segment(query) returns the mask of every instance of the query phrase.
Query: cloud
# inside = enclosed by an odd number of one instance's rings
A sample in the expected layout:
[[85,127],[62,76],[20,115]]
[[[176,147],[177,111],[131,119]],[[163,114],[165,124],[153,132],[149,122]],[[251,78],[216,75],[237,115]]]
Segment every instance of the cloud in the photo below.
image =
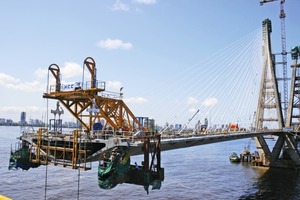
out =
[[[59,66],[60,68],[60,72],[62,76],[61,78],[63,83],[64,79],[75,77],[81,77],[83,72],[83,67],[77,63],[73,62],[65,62],[63,66]],[[38,68],[34,73],[36,78],[40,80],[42,79],[43,80],[46,82],[48,73],[48,69],[49,68],[45,69]],[[87,69],[85,69],[85,73],[86,77],[84,78],[89,78],[89,73]],[[50,72],[50,76],[49,77],[52,83],[54,81],[53,76]]]
[[[20,89],[29,91],[29,90],[33,91],[31,90],[45,91],[46,89],[47,76],[49,72],[47,67],[47,69],[38,68],[34,73],[36,78],[39,80],[42,80],[43,84],[36,80],[32,82],[28,83],[22,83],[22,85],[15,85],[17,86],[10,85],[10,88]],[[81,80],[81,76],[82,76],[83,70],[82,66],[77,63],[73,62],[65,62],[63,66],[58,66],[60,67],[61,79],[61,84],[65,84],[69,82],[65,79],[76,77],[80,77],[78,80]],[[55,83],[55,80],[51,72],[49,75],[49,82],[51,86]],[[87,69],[85,69],[85,78],[89,78]]]
[[48,73],[48,69],[44,69],[38,68],[34,73],[37,78],[40,79],[45,79],[46,78]]
[[33,92],[40,91],[45,91],[46,89],[46,84],[44,84],[38,81],[33,81],[31,82],[27,82],[15,84],[11,83],[7,84],[6,87],[10,89],[17,90]]
[[97,46],[102,47],[100,48],[111,49],[123,49],[127,50],[132,48],[133,46],[132,44],[127,42],[128,43],[126,43],[119,39],[105,39],[107,40],[102,40],[99,42],[98,42]]
[[20,82],[20,80],[13,77],[9,75],[4,73],[0,73],[0,86],[6,86],[8,84],[16,84]]
[[209,98],[208,98],[201,104],[206,107],[210,107],[214,106],[218,103],[218,99],[213,97]]
[[[45,91],[46,89],[47,80],[48,68],[46,69],[38,68],[38,69],[34,71],[35,78],[38,79],[28,82],[23,82],[19,79],[12,76],[4,73],[0,73],[0,87],[15,90],[25,91],[28,92]],[[68,78],[77,77],[81,77],[83,72],[83,70],[82,66],[74,62],[65,62],[63,67],[60,67],[60,71],[62,76],[61,84],[62,83],[66,82],[64,80]],[[90,78],[87,69],[85,69],[85,78]],[[51,73],[50,75],[50,84],[54,82],[54,79]]]
[[186,102],[187,102],[188,105],[193,105],[198,103],[199,102],[196,98],[192,97],[188,97]]
[[131,1],[135,3],[149,5],[154,4],[158,1],[155,0],[133,0]]
[[112,8],[112,10],[117,11],[129,11],[130,9],[127,5],[123,3],[119,0],[117,0],[114,4]]
[[124,99],[124,102],[128,103],[137,104],[141,104],[149,102],[148,101],[148,100],[142,97],[132,97]]
[[199,110],[195,108],[191,108],[190,110],[189,108],[189,112],[194,114]]
[[115,89],[119,90],[122,86],[122,83],[118,81],[108,81],[107,84],[107,88]]
[[44,91],[45,89],[45,85],[38,81],[26,82],[20,82],[22,81],[18,79],[4,73],[0,73],[0,87],[9,88],[7,89],[26,91],[32,92],[39,91]]
[[60,68],[62,76],[64,77],[62,78],[69,78],[78,76],[82,76],[83,70],[82,66],[77,63],[73,62],[65,62],[63,67],[61,68]]

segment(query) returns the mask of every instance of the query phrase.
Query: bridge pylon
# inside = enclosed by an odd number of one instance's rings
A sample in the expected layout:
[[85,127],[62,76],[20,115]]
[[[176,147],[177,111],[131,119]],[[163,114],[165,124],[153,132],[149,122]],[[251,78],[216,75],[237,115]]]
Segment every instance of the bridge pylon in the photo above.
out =
[[295,162],[293,163],[298,163],[299,166],[300,164],[300,156],[299,152],[297,148],[297,143],[295,139],[300,131],[300,64],[298,63],[298,59],[300,56],[300,47],[297,46],[292,48],[291,55],[294,62],[291,66],[292,70],[291,84],[290,89],[290,94],[287,115],[287,119],[285,124],[286,130],[289,130],[289,133],[286,134],[286,138],[285,147],[283,152],[283,156],[291,159]]
[[292,58],[294,62],[292,66],[291,64],[292,72],[291,85],[289,101],[288,108],[288,113],[286,123],[286,127],[289,128],[295,128],[293,129],[299,132],[300,122],[300,65],[298,62],[298,58],[300,54],[300,47],[296,46],[297,47],[293,47],[291,52]]
[[[269,149],[268,145],[263,136],[259,136],[255,137],[256,144],[260,157],[260,158],[265,166],[276,167],[300,167],[300,158],[294,138],[294,136],[284,127],[290,127],[291,120],[293,109],[297,105],[291,103],[294,99],[298,99],[298,105],[300,109],[300,104],[298,96],[294,98],[295,95],[300,92],[296,87],[300,87],[300,77],[295,76],[297,67],[294,67],[294,83],[291,84],[291,96],[289,109],[287,118],[286,125],[283,118],[280,95],[278,88],[278,83],[276,78],[275,65],[275,57],[272,53],[271,48],[271,36],[272,28],[270,19],[263,20],[263,41],[264,39],[263,54],[264,59],[262,75],[257,109],[256,124],[256,131],[269,131],[272,135],[272,129],[281,130],[283,132],[275,134],[279,137],[278,138],[272,151]],[[287,155],[285,158],[282,156]]]
[[263,51],[264,60],[263,67],[258,103],[256,119],[256,130],[262,130],[267,128],[265,127],[270,127],[278,129],[283,129],[283,118],[280,100],[280,97],[278,89],[278,84],[276,79],[275,68],[275,59],[271,51],[271,39],[270,35],[272,31],[271,20],[267,19],[263,21],[263,38],[264,42]]

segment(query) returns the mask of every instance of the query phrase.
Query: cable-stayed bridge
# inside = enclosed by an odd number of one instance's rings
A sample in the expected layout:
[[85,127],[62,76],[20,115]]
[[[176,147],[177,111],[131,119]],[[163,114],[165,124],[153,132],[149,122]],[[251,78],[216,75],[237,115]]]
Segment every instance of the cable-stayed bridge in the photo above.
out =
[[[231,87],[228,92],[224,92],[225,98],[229,106],[222,104],[218,110],[211,109],[209,112],[214,112],[217,114],[227,113],[232,116],[236,115],[240,116],[245,115],[248,117],[250,115],[249,110],[255,113],[248,119],[249,123],[244,132],[235,134],[216,135],[205,139],[201,137],[192,139],[179,138],[175,140],[178,148],[188,146],[199,145],[208,143],[219,142],[249,137],[254,138],[256,146],[264,166],[285,167],[300,167],[300,158],[295,139],[299,133],[300,117],[299,111],[300,107],[300,74],[298,61],[300,49],[299,47],[294,47],[291,52],[291,56],[294,63],[291,65],[292,72],[291,76],[288,107],[286,120],[283,116],[282,100],[280,92],[280,78],[276,70],[277,65],[280,64],[273,53],[271,45],[271,37],[272,27],[270,19],[263,20],[262,33],[262,58],[260,74],[260,83],[250,85],[251,81],[247,81],[245,86],[244,80],[251,76],[240,72],[242,79],[232,79],[228,75],[229,84],[225,82],[220,81],[223,85],[221,90],[226,90],[227,86],[234,84],[234,88],[240,91],[236,92]],[[264,135],[276,135],[277,140],[273,149],[269,148],[265,140]],[[161,144],[169,147],[165,148],[175,148],[176,144],[172,147],[165,142]],[[211,82],[211,84],[220,79],[219,73],[217,78]],[[255,99],[256,108],[253,108],[253,96]],[[260,64],[260,62],[256,63],[251,62],[249,66]],[[213,90],[211,96],[217,95]],[[256,77],[259,70],[255,69]],[[171,138],[167,143],[173,143]],[[251,97],[246,95],[251,93]],[[231,108],[230,104],[235,104]],[[243,113],[238,111],[243,109]],[[250,54],[249,48],[246,48]],[[227,75],[225,71],[223,75]],[[252,107],[248,107],[250,103]],[[213,128],[211,125],[209,128]]]
[[[48,84],[49,88],[43,97],[47,99],[55,99],[66,108],[77,120],[85,130],[72,133],[78,137],[72,136],[64,137],[60,135],[53,135],[53,132],[60,134],[60,114],[58,120],[53,109],[54,119],[50,120],[50,127],[55,126],[52,132],[41,130],[38,135],[34,136],[26,134],[22,136],[22,140],[42,150],[42,155],[47,155],[47,148],[51,150],[48,156],[56,160],[57,156],[72,158],[72,167],[77,167],[77,156],[84,156],[84,160],[98,160],[100,154],[116,146],[130,146],[131,154],[143,153],[144,148],[140,147],[146,139],[140,138],[150,133],[161,136],[160,140],[161,150],[167,150],[244,138],[254,138],[258,151],[264,166],[285,166],[283,165],[296,167],[300,166],[300,158],[295,138],[298,133],[300,100],[300,77],[298,60],[300,49],[296,48],[291,52],[294,62],[292,69],[291,87],[287,119],[283,118],[278,79],[276,72],[276,61],[271,46],[271,36],[272,28],[270,19],[263,20],[262,31],[254,32],[213,56],[213,60],[223,60],[224,56],[229,58],[220,63],[209,61],[199,74],[198,67],[185,70],[196,74],[194,79],[181,73],[175,79],[188,85],[197,95],[189,99],[191,104],[197,112],[188,121],[186,125],[191,122],[200,109],[199,115],[203,115],[203,111],[212,115],[209,119],[213,118],[222,121],[242,123],[248,121],[243,127],[243,132],[211,135],[191,133],[187,138],[181,131],[177,131],[174,136],[168,137],[175,132],[170,130],[168,126],[159,131],[155,128],[153,119],[150,123],[147,117],[136,117],[123,101],[123,95],[121,89],[119,94],[105,92],[105,82],[97,81],[95,61],[89,57],[84,61],[84,68],[88,69],[91,75],[91,80],[86,82],[79,82],[69,90],[63,90],[59,66],[55,64],[49,65],[49,75],[54,75],[55,85]],[[170,118],[170,113],[176,106],[166,98],[160,98],[166,110],[157,110],[150,106],[148,108],[157,115],[161,115],[166,119]],[[173,93],[178,96],[191,93],[184,89],[187,85],[182,84],[177,90],[169,88],[171,99]],[[269,148],[263,135],[276,135],[278,139],[273,149]],[[66,141],[74,143],[82,143],[80,138],[84,137],[83,142],[86,149],[80,153],[76,153],[76,149],[73,145],[67,147]],[[192,107],[177,106],[183,111],[175,119],[187,117],[186,111]],[[94,143],[101,143],[98,149],[91,150]],[[49,147],[49,141],[55,140],[53,136],[58,140]],[[56,111],[60,113],[61,108],[58,103]],[[210,80],[202,85],[198,85],[206,79]],[[231,54],[238,55],[233,58],[228,56]],[[196,97],[203,98],[202,105],[200,101]],[[208,67],[214,68],[204,72]],[[195,89],[200,87],[201,93]],[[250,61],[244,57],[251,57]],[[207,126],[207,130],[214,126]],[[35,162],[41,162],[38,158]]]
[[[10,167],[19,166],[24,169],[41,165],[53,165],[87,170],[92,168],[86,165],[91,161],[99,161],[98,174],[98,183],[101,188],[109,189],[120,183],[130,183],[143,185],[148,192],[149,185],[159,188],[161,182],[164,178],[164,170],[161,166],[161,151],[183,148],[246,138],[254,138],[259,159],[264,166],[275,167],[300,168],[300,156],[297,146],[296,138],[299,132],[300,118],[300,66],[297,62],[300,56],[300,47],[293,48],[291,54],[293,61],[287,115],[285,119],[283,115],[282,102],[279,90],[279,79],[276,72],[276,67],[277,62],[271,48],[271,37],[272,27],[270,19],[265,19],[263,23],[261,34],[255,34],[255,46],[252,42],[240,43],[243,50],[239,49],[235,44],[225,51],[216,54],[213,59],[224,53],[226,58],[228,52],[236,54],[240,59],[228,59],[220,64],[210,63],[214,70],[205,71],[203,76],[211,80],[201,85],[202,92],[188,99],[190,104],[195,106],[194,114],[183,127],[188,126],[198,113],[209,107],[205,112],[213,115],[214,120],[236,122],[245,120],[249,122],[242,131],[238,130],[234,132],[228,130],[224,132],[213,133],[209,130],[214,126],[205,127],[210,134],[204,134],[194,131],[189,133],[182,131],[171,131],[168,126],[160,130],[155,129],[154,121],[146,117],[136,117],[123,100],[123,93],[109,93],[105,91],[105,82],[97,80],[97,73],[95,61],[90,56],[84,60],[84,68],[90,72],[91,77],[90,81],[84,81],[66,85],[62,84],[59,65],[53,64],[49,66],[47,90],[42,97],[57,100],[57,110],[50,110],[55,119],[50,119],[48,127],[41,128],[36,132],[22,132],[20,148],[11,152]],[[68,134],[63,134],[61,116],[64,112],[60,105],[67,109],[82,127]],[[176,107],[167,99],[166,110],[157,110],[149,107],[150,111],[163,115],[165,119],[170,118],[171,111]],[[187,83],[195,92],[202,80],[188,77],[187,81],[180,76],[174,79]],[[130,155],[144,154],[144,159],[141,166],[130,164]],[[272,135],[277,139],[274,146],[271,150],[263,136]],[[176,90],[169,90],[176,95],[190,94],[183,84]],[[182,108],[178,116],[184,118],[189,107],[176,106]],[[262,36],[263,40],[262,47],[258,45],[258,36]],[[258,49],[262,49],[262,60],[257,58]],[[253,62],[244,59],[244,55],[252,57]],[[196,107],[201,102],[194,97],[204,98],[202,104]],[[259,77],[261,81],[253,81],[252,76]],[[233,75],[236,71],[240,72],[238,76]],[[55,79],[49,79],[50,74]],[[49,83],[54,80],[54,85]],[[261,69],[256,68],[259,64]],[[250,112],[254,113],[250,117]]]

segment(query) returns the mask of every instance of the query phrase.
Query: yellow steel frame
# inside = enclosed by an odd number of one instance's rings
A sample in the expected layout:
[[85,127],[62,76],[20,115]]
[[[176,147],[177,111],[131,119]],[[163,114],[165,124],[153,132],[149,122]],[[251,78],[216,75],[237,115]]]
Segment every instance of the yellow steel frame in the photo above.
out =
[[[36,154],[34,158],[32,152],[30,148],[30,161],[34,163],[38,163],[44,165],[52,164],[55,165],[62,165],[65,167],[71,167],[72,169],[76,169],[81,168],[79,169],[88,170],[92,168],[86,165],[87,153],[86,146],[84,146],[84,149],[79,149],[78,146],[78,138],[80,137],[78,133],[78,130],[74,130],[73,135],[73,146],[72,148],[64,147],[50,146],[46,144],[41,143],[43,138],[49,140],[48,136],[42,136],[43,132],[47,131],[47,129],[41,128],[40,128],[38,132],[37,143],[35,146],[34,144],[31,146],[36,148]],[[62,159],[63,164],[57,160],[56,153],[58,152],[62,153],[63,158]],[[72,157],[71,158],[71,163],[65,162],[68,160],[65,160],[66,153],[71,153]],[[54,152],[53,159],[49,160],[48,159],[51,150]],[[45,156],[41,156],[41,150],[45,151],[46,155]]]
[[[50,65],[49,70],[53,75],[56,80],[56,90],[47,92],[43,96],[44,98],[55,99],[59,101],[82,125],[87,131],[92,130],[92,125],[96,122],[104,119],[106,123],[104,127],[110,126],[111,128],[118,129],[125,128],[128,130],[133,130],[133,126],[138,125],[138,120],[136,120],[134,115],[124,102],[120,99],[104,97],[97,94],[106,90],[103,88],[98,88],[96,84],[96,65],[94,59],[89,57],[85,59],[84,63],[91,75],[91,88],[82,89],[71,91],[60,91],[60,71],[58,65],[54,64]],[[93,107],[93,102],[99,111],[100,112],[94,113],[88,113],[86,110]]]

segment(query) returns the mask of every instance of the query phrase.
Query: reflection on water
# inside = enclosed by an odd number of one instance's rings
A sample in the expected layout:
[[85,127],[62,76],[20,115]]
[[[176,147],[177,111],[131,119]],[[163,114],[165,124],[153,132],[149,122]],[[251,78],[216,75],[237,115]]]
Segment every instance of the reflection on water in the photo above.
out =
[[252,187],[248,189],[246,193],[239,198],[241,199],[281,199],[285,200],[292,199],[300,199],[300,173],[295,170],[276,168],[269,169],[261,176],[255,181]]

